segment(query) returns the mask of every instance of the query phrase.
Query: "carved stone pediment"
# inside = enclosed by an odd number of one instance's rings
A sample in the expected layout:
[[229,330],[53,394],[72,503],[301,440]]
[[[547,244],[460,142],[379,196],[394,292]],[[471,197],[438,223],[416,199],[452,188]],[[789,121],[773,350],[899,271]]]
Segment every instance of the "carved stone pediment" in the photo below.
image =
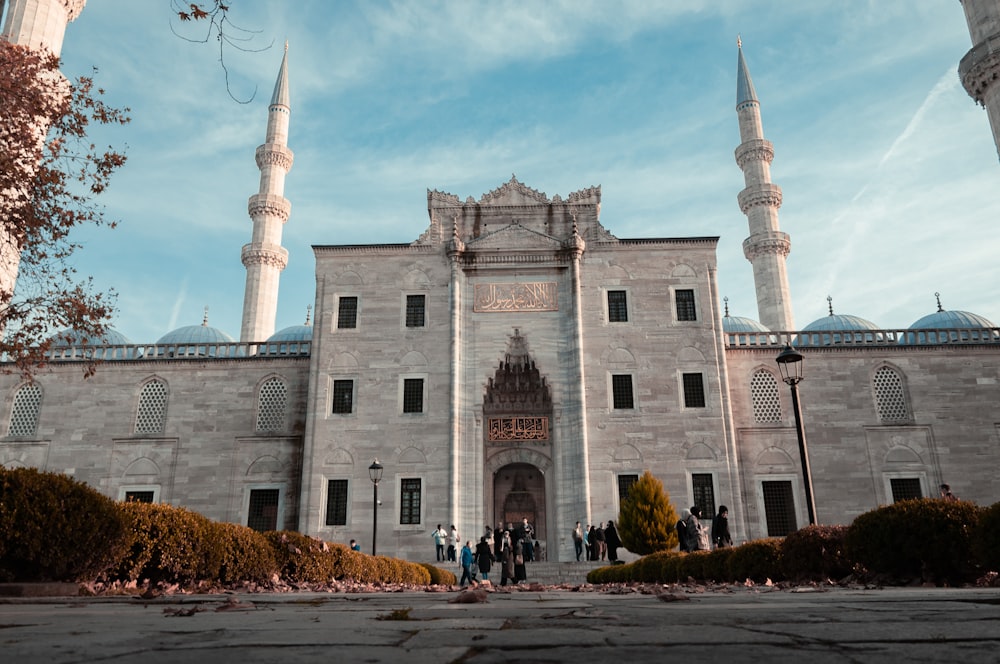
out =
[[540,250],[556,251],[562,248],[562,242],[555,238],[528,228],[515,220],[513,223],[486,234],[467,243],[466,249],[474,251]]
[[485,206],[519,206],[536,204],[537,205],[547,205],[551,202],[544,193],[528,187],[522,183],[512,174],[511,179],[496,189],[483,195],[478,204]]

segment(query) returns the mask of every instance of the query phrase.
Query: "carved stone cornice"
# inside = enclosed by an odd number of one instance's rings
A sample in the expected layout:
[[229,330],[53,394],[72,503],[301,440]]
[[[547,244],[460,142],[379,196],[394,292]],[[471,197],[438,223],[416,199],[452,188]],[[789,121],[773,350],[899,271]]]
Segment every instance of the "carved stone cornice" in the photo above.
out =
[[67,17],[70,22],[76,19],[82,11],[86,3],[86,0],[60,0],[67,13]]
[[774,155],[773,143],[765,139],[751,139],[738,146],[735,152],[735,159],[740,169],[743,170],[745,164],[749,161],[765,161],[769,164],[773,161]]
[[256,194],[249,197],[248,204],[248,213],[251,218],[255,218],[262,215],[278,217],[284,224],[290,216],[291,204],[286,198],[269,194]]
[[768,233],[749,237],[743,243],[744,256],[750,261],[753,262],[755,258],[765,255],[780,255],[786,258],[790,252],[790,239],[787,233],[777,231],[773,231]]
[[983,105],[986,92],[1000,76],[1000,34],[995,34],[973,47],[962,59],[959,66],[959,73],[963,86],[967,92],[978,104]]
[[747,187],[738,194],[738,200],[741,210],[745,215],[751,207],[759,206],[767,206],[777,208],[781,206],[782,202],[782,193],[779,186],[771,183],[761,183],[763,184],[752,185]]
[[277,245],[265,245],[247,244],[242,247],[241,258],[243,265],[248,268],[257,265],[263,265],[273,267],[282,270],[287,266],[288,258],[288,252],[284,248]]
[[294,159],[294,153],[286,146],[276,143],[266,143],[257,147],[255,154],[255,158],[258,168],[262,168],[266,165],[276,165],[282,168],[287,172],[291,169]]

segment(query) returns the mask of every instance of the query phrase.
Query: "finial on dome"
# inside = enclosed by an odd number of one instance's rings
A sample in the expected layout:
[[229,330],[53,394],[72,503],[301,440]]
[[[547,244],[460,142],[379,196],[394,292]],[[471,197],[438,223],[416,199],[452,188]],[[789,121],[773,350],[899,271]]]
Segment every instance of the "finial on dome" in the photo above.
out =
[[208,324],[208,314],[209,308],[210,307],[206,306],[204,308],[204,312],[202,326],[207,328]]
[[307,305],[307,313],[306,317],[305,322],[306,327],[311,325],[311,315],[312,305],[310,304],[311,305]]
[[288,40],[286,39],[284,43],[284,52],[287,53],[288,51]]
[[834,314],[832,306],[832,296],[828,295],[827,298],[829,314],[831,316],[835,315]]
[[940,312],[944,311],[942,305],[941,306],[940,294],[939,292],[935,292],[934,294],[937,301],[937,311]]
[[724,317],[729,317],[728,301],[728,296],[723,297],[724,303]]
[[742,44],[741,40],[741,36],[738,32],[737,40],[737,44],[738,48],[741,48]]

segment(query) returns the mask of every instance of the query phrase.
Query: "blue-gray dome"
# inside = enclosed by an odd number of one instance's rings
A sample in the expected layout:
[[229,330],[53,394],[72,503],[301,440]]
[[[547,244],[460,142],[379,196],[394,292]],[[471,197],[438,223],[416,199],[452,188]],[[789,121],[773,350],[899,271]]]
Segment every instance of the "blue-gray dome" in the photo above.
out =
[[764,333],[771,332],[768,328],[756,320],[747,317],[733,316],[725,315],[722,320],[724,333],[733,334],[743,334]]
[[823,346],[860,343],[868,343],[882,340],[884,335],[872,332],[880,329],[877,325],[861,317],[850,315],[837,315],[832,313],[814,321],[802,329],[792,344],[797,347],[808,346]]
[[74,346],[95,346],[118,345],[130,345],[133,343],[126,336],[116,330],[109,328],[106,330],[105,334],[98,337],[90,338],[83,333],[68,327],[52,336],[53,346],[63,347]]
[[52,345],[49,355],[50,359],[64,359],[113,360],[130,359],[137,356],[137,351],[130,340],[118,331],[109,327],[103,335],[92,338],[79,331],[67,328],[52,336]]
[[291,341],[311,341],[313,336],[313,325],[304,324],[287,327],[277,332],[267,339],[268,343],[274,342]]
[[912,330],[947,329],[960,329],[993,328],[997,327],[994,323],[979,315],[969,312],[953,310],[949,311],[940,310],[921,318],[908,327]]
[[849,315],[840,315],[830,314],[814,321],[802,329],[803,332],[823,331],[825,332],[879,330],[880,328],[872,322],[857,316]]
[[240,357],[245,356],[244,350],[231,336],[216,328],[207,325],[207,313],[206,318],[201,325],[195,325],[179,328],[161,337],[156,343],[156,356],[161,357],[182,357],[186,356],[207,357]]
[[200,325],[193,325],[179,328],[166,334],[157,341],[156,345],[191,344],[202,344],[235,343],[234,338],[220,330],[204,323]]
[[309,347],[313,336],[313,326],[307,322],[306,324],[287,327],[273,334],[257,352],[261,355],[291,355],[308,354]]

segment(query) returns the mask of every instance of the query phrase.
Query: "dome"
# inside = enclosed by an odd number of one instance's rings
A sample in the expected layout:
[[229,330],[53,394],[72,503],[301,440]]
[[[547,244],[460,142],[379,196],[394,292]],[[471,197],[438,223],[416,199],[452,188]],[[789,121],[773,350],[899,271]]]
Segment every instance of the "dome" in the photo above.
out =
[[921,318],[908,327],[912,330],[947,329],[959,329],[992,328],[997,327],[990,320],[973,313],[954,310],[950,311],[940,310]]
[[273,334],[257,352],[261,355],[307,355],[309,351],[309,345],[312,340],[314,327],[308,321],[304,324],[287,327]]
[[83,346],[131,345],[132,341],[116,330],[108,328],[104,335],[92,339],[87,337],[84,333],[78,331],[71,328],[67,328],[57,333],[52,337],[53,345],[58,347]]
[[832,296],[827,298],[829,314],[810,323],[801,330],[794,343],[795,346],[824,346],[857,343],[867,343],[883,340],[884,334],[870,334],[881,329],[874,323],[861,317],[852,315],[834,314],[832,304]]
[[[940,293],[934,293],[937,300],[937,311],[922,317],[907,328],[917,332],[908,332],[900,337],[900,344],[930,344],[963,341],[987,341],[994,342],[998,340],[993,330],[997,326],[987,319],[974,313],[956,310],[944,310],[940,301]],[[977,330],[990,330],[986,332],[977,332]],[[945,332],[938,332],[934,330],[948,330]]]
[[237,343],[234,338],[219,329],[208,326],[207,307],[205,316],[201,325],[193,325],[179,328],[166,334],[156,342],[156,355],[169,357],[190,356],[216,357],[237,356],[244,356],[242,348],[228,346]]
[[267,342],[298,341],[311,341],[313,334],[313,326],[308,324],[291,326],[280,330],[268,338]]
[[881,329],[872,322],[860,317],[851,315],[838,315],[830,314],[814,321],[802,329],[803,332],[820,331],[828,332],[841,331],[853,331],[876,330]]
[[737,316],[731,316],[725,315],[722,320],[724,333],[731,334],[741,334],[764,333],[770,332],[767,327],[755,320],[750,318]]
[[103,335],[91,339],[81,332],[67,327],[51,337],[52,343],[49,355],[54,359],[99,359],[110,360],[131,358],[135,356],[135,348],[120,348],[124,346],[132,346],[132,341],[116,330],[108,328]]

